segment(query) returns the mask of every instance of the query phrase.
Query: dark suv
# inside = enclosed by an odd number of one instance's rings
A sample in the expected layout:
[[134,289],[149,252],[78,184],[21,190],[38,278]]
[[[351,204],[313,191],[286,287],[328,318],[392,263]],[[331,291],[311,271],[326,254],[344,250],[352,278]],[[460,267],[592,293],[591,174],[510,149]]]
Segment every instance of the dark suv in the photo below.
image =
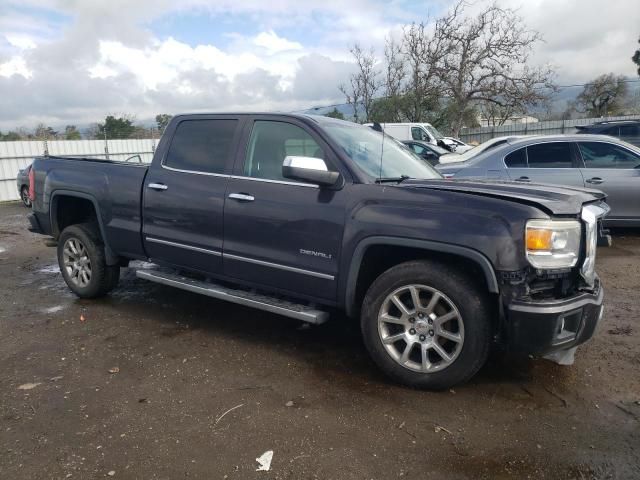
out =
[[640,146],[640,120],[621,120],[619,121],[605,121],[586,126],[580,126],[576,127],[579,134],[599,134],[612,136],[637,146]]

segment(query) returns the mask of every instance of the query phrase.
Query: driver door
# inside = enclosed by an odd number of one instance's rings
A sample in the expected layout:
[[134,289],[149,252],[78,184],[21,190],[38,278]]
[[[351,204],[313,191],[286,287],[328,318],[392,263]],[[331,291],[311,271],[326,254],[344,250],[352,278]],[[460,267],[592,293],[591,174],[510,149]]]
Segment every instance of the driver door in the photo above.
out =
[[345,201],[345,189],[322,188],[314,184],[290,180],[283,177],[282,167],[285,156],[305,156],[323,159],[330,170],[334,170],[333,154],[327,145],[302,122],[288,118],[280,120],[273,116],[265,117],[255,116],[248,124],[242,144],[246,146],[237,158],[234,173],[228,184],[224,212],[224,249],[223,268],[225,275],[253,285],[263,286],[312,298],[335,299],[339,260],[344,227]]

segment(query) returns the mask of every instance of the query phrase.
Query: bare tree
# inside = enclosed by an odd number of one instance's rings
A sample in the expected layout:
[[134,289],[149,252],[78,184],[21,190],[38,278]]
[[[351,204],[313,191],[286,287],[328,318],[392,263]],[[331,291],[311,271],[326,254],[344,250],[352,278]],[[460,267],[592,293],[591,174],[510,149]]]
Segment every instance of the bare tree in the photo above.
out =
[[600,76],[587,84],[578,96],[576,100],[578,105],[582,111],[587,113],[592,116],[597,117],[620,113],[628,90],[624,76],[616,76],[612,73],[608,73]]
[[[425,121],[430,113],[438,104],[438,100],[440,96],[439,81],[437,77],[438,66],[445,53],[445,45],[440,39],[429,36],[427,23],[414,24],[405,27],[403,35],[403,52],[408,72],[408,79],[404,93],[404,115],[409,121],[416,122]],[[436,29],[439,22],[444,21],[441,19],[436,22]]]
[[350,51],[356,62],[357,70],[350,78],[349,86],[342,85],[338,88],[345,95],[347,103],[352,106],[354,114],[354,121],[359,122],[359,106],[362,106],[364,113],[363,123],[368,122],[371,115],[375,97],[381,87],[380,72],[377,68],[378,64],[373,48],[366,53],[359,44],[355,44]]
[[402,121],[401,108],[402,97],[406,72],[404,60],[402,53],[402,44],[397,42],[392,36],[388,36],[385,42],[384,56],[386,66],[384,84],[384,100],[376,100],[374,110],[383,115],[383,121],[394,121],[398,122]]
[[442,45],[443,57],[438,63],[438,78],[442,86],[442,94],[448,96],[451,128],[454,135],[458,135],[465,119],[480,102],[492,103],[506,110],[523,111],[530,105],[534,105],[547,98],[552,87],[552,70],[548,67],[529,67],[527,64],[532,47],[541,39],[538,33],[527,29],[514,10],[502,8],[495,4],[491,4],[475,16],[464,15],[466,4],[464,0],[459,0],[452,11],[436,23],[433,43]]

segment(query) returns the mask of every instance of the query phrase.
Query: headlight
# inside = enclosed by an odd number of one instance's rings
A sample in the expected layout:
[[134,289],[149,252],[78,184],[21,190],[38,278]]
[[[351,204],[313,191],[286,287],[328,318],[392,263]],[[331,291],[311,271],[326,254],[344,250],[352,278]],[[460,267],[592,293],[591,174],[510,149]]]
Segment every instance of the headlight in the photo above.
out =
[[580,251],[581,225],[579,221],[575,220],[529,220],[526,226],[526,245],[527,259],[533,267],[541,269],[569,268],[575,266],[578,260]]

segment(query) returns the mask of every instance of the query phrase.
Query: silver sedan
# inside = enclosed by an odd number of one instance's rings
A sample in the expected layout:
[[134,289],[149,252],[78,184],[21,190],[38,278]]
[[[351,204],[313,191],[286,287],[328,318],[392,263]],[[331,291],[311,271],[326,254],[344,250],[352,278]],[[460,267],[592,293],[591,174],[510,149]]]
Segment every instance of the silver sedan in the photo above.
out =
[[505,142],[487,149],[465,161],[440,165],[436,167],[445,177],[468,177],[509,180],[524,182],[549,183],[578,187],[596,188],[608,194],[607,202],[611,208],[611,212],[604,222],[606,226],[640,226],[640,148],[609,136],[580,134],[581,135],[557,135],[510,138]]

